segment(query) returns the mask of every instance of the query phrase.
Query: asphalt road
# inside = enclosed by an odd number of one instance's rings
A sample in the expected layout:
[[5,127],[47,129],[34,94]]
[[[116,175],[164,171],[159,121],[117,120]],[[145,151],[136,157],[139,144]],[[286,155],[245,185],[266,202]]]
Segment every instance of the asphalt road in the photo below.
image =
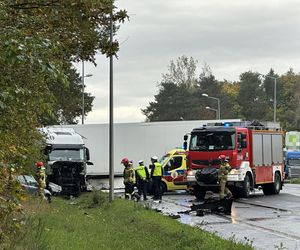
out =
[[[300,185],[286,183],[279,195],[264,196],[262,192],[257,190],[247,199],[238,199],[233,202],[231,215],[215,214],[207,213],[203,216],[196,216],[196,213],[182,214],[181,212],[190,210],[190,205],[200,203],[194,197],[184,191],[169,192],[164,194],[162,203],[156,203],[151,200],[140,202],[147,206],[157,210],[166,215],[177,218],[180,222],[191,225],[216,234],[226,239],[234,239],[238,241],[249,243],[257,249],[300,249]],[[122,179],[116,179],[116,195],[123,195],[122,186]]]
[[[213,232],[226,239],[233,238],[238,241],[246,242],[253,245],[257,249],[300,249],[300,185],[286,184],[279,195],[266,196],[260,191],[253,193],[249,199],[241,199],[234,201],[231,215],[213,214],[206,214],[200,217],[194,213],[186,214],[180,214],[178,220],[183,223],[198,227],[207,231]],[[163,197],[163,201],[161,204],[150,202],[150,206],[161,211],[164,214],[174,216],[178,215],[178,212],[182,212],[188,210],[190,205],[199,203],[194,197],[183,192],[166,193]]]

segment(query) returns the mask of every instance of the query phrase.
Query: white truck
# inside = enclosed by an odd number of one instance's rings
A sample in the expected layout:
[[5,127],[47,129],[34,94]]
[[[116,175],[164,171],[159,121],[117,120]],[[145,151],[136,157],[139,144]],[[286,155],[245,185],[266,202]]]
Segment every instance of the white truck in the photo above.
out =
[[[122,175],[124,167],[120,163],[122,158],[126,157],[133,161],[135,167],[139,160],[143,159],[146,165],[150,164],[150,158],[154,155],[161,157],[170,150],[174,148],[182,146],[182,139],[183,135],[191,131],[194,127],[198,127],[211,122],[217,122],[214,120],[195,120],[191,121],[181,121],[159,122],[124,123],[118,123],[114,124],[114,169],[115,175]],[[83,125],[64,125],[54,126],[54,128],[71,128],[81,135],[85,144],[90,150],[91,160],[94,164],[94,166],[88,166],[87,170],[87,174],[89,178],[93,177],[106,176],[109,174],[109,155],[108,151],[109,147],[109,124],[85,124]],[[231,119],[225,121],[239,121],[241,119]],[[224,121],[226,120],[220,120],[220,122]]]
[[93,163],[89,162],[89,150],[86,148],[82,137],[71,128],[62,128],[46,127],[39,130],[44,134],[46,141],[45,153],[47,156],[46,173],[48,182],[52,182],[62,187],[62,194],[69,195],[79,195],[81,191],[85,191],[87,187],[86,178],[86,165],[92,165]]

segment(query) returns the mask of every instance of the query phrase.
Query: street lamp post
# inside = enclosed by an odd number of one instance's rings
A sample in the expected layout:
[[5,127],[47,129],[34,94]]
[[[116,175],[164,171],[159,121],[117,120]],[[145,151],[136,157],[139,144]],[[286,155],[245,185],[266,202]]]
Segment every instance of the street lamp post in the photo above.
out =
[[264,76],[274,80],[274,94],[273,109],[273,120],[275,124],[276,121],[276,117],[277,101],[277,79],[279,78],[267,75]]
[[[203,93],[202,96],[216,100],[217,100],[218,109],[216,111],[216,115],[217,119],[221,119],[220,112],[221,114],[220,109],[220,99],[215,97],[212,97],[205,93]],[[213,108],[212,110],[214,110]],[[207,107],[206,108],[207,110]]]
[[[114,122],[113,117],[114,119],[113,110],[114,112],[113,92],[114,88],[113,87],[113,54],[110,55],[109,73],[110,77],[109,78],[109,202],[112,202],[114,199],[114,130]],[[112,48],[113,42],[113,8],[112,9],[110,15],[110,40],[109,38],[111,48]]]
[[84,70],[84,61],[82,61],[82,78],[81,76],[82,80],[81,78],[82,82],[82,124],[84,124],[85,110],[84,105],[85,107],[84,93],[85,89],[85,85],[84,81],[85,77],[91,77],[92,75],[93,74],[89,74],[85,75]]
[[218,110],[216,109],[211,108],[208,106],[206,106],[207,111],[208,110],[211,110],[216,112],[216,119],[218,119]]

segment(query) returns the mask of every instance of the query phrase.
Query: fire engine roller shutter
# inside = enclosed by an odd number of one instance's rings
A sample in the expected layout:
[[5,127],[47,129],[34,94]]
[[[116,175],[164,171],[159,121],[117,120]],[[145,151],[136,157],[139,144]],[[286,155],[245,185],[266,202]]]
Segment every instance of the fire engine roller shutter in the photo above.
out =
[[272,164],[272,141],[271,134],[264,134],[263,137],[263,164],[266,166],[271,166]]
[[275,164],[277,163],[281,164],[283,160],[283,143],[282,134],[272,134],[272,150],[273,156],[272,154],[273,161]]
[[262,138],[262,134],[254,133],[253,134],[253,162],[254,166],[261,166],[263,163],[263,155]]
[[265,134],[257,132],[253,134],[253,163],[255,166],[270,165],[274,162],[275,164],[279,163],[280,165],[282,162],[282,134],[280,133],[275,133]]

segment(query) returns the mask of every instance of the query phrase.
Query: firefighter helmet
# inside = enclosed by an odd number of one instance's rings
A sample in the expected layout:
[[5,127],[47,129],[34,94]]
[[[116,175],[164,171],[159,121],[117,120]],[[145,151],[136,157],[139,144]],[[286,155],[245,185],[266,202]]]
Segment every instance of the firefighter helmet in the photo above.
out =
[[124,158],[121,160],[121,164],[128,165],[129,163],[129,162],[128,158]]
[[37,162],[36,161],[35,166],[38,168],[40,168],[44,166],[44,163],[41,161]]
[[225,161],[226,160],[226,156],[222,154],[222,156],[221,154],[218,158],[222,161]]

